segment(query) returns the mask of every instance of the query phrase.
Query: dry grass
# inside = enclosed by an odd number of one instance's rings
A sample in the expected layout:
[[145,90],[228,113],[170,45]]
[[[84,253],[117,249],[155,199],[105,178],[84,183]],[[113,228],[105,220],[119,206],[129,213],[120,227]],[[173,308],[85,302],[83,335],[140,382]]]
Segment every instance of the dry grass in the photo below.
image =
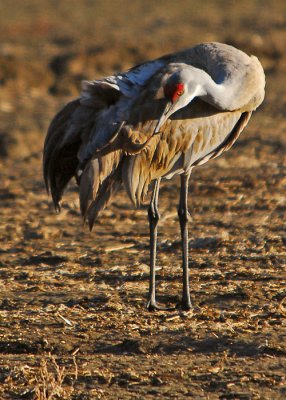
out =
[[73,386],[64,386],[64,381],[66,377],[66,370],[64,366],[62,367],[58,364],[55,357],[50,354],[48,357],[42,358],[39,369],[36,373],[35,379],[36,383],[34,391],[36,396],[34,400],[42,400],[65,399],[69,399],[73,391],[74,391]]
[[[14,368],[5,381],[5,385],[9,385],[11,387],[10,394],[11,398],[27,398],[35,400],[39,400],[70,399],[72,394],[74,391],[74,384],[78,376],[78,368],[76,358],[73,356],[73,366],[67,369],[65,366],[61,366],[55,356],[49,353],[41,358],[39,365],[35,366],[23,365]],[[6,392],[0,392],[4,399],[4,397]]]

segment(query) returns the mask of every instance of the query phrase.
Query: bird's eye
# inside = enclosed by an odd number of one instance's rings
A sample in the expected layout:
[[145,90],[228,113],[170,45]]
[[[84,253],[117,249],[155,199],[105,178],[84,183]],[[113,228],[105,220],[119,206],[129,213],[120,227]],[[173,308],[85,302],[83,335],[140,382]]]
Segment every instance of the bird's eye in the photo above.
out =
[[177,90],[177,95],[180,96],[185,92],[183,90],[179,90],[178,92]]

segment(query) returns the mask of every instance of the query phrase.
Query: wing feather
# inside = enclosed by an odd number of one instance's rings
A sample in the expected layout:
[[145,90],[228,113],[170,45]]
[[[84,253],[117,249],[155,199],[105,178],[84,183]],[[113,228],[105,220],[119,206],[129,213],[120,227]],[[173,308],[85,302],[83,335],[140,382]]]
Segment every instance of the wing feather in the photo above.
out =
[[84,220],[88,219],[90,228],[92,227],[94,220],[100,211],[109,203],[111,195],[121,186],[121,170],[119,166],[120,162],[124,156],[122,151],[115,151],[103,156],[99,156],[96,158],[89,161],[82,174],[80,181],[80,192],[79,192],[81,212]]
[[75,130],[71,136],[63,140],[66,131],[70,129],[71,123],[70,116],[80,107],[78,98],[68,104],[58,113],[50,124],[44,145],[43,162],[43,173],[46,187],[48,191],[51,191],[52,196],[56,209],[60,209],[60,200],[67,184],[71,178],[75,173],[77,166],[77,160],[76,155],[78,144],[80,140],[79,131],[77,135]]
[[247,112],[243,113],[239,111],[227,112],[220,111],[200,100],[196,100],[191,107],[186,108],[178,112],[169,120],[165,124],[162,128],[162,133],[152,137],[149,144],[145,150],[136,155],[126,158],[123,167],[123,181],[126,189],[134,204],[138,206],[143,200],[147,189],[152,180],[156,179],[163,176],[169,178],[174,175],[189,171],[196,165],[202,164],[208,160],[217,157],[224,151],[228,150],[235,142],[249,120],[251,113]]

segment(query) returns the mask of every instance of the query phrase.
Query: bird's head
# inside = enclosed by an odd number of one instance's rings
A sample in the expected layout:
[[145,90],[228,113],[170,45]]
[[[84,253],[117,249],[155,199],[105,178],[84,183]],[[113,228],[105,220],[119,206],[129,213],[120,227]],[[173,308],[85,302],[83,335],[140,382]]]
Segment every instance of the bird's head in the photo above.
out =
[[157,124],[155,129],[155,133],[159,131],[162,126],[170,116],[178,110],[184,107],[193,100],[193,98],[197,96],[200,90],[200,86],[199,86],[195,76],[192,74],[192,70],[188,65],[188,68],[184,68],[177,71],[170,76],[164,84],[163,89],[164,97],[166,101],[165,107],[163,112]]
[[185,90],[185,84],[182,82],[172,82],[172,81],[166,83],[163,89],[165,98],[171,102],[172,103],[176,103],[183,94],[184,94]]

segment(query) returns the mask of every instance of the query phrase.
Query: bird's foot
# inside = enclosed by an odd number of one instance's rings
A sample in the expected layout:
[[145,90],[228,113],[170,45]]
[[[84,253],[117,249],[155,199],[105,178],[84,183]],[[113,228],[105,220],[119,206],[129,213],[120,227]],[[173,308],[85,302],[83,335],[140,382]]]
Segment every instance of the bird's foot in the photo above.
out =
[[146,305],[149,312],[150,311],[156,311],[154,310],[163,311],[171,311],[175,309],[175,307],[164,307],[157,304],[156,301],[149,300]]

